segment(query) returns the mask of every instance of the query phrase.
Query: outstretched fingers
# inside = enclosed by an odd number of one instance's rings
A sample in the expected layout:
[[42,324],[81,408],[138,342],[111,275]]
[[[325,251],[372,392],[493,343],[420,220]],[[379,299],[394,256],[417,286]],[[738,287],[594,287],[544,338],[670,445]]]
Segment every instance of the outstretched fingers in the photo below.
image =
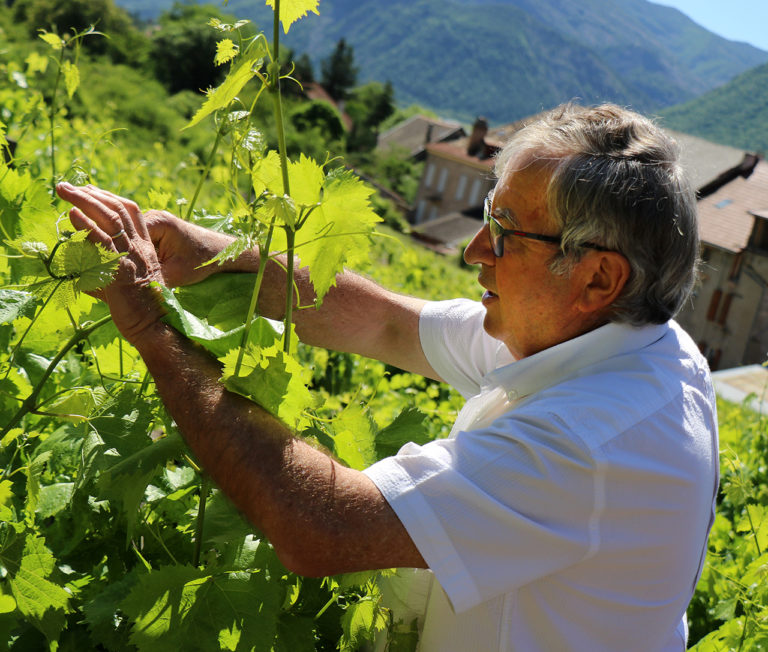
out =
[[140,218],[140,212],[137,206],[131,202],[132,206],[127,206],[119,201],[116,197],[107,195],[93,187],[75,187],[65,182],[56,186],[59,196],[72,204],[99,229],[111,239],[118,250],[125,250],[128,243],[143,231],[146,238],[146,227],[137,230],[136,217],[130,213],[136,213]]
[[[103,203],[106,206],[120,215],[127,225],[142,238],[149,240],[150,238],[145,219],[138,205],[132,200],[92,185],[85,186],[86,191]],[[126,228],[127,234],[132,232]]]
[[87,238],[90,242],[101,245],[108,250],[116,253],[118,251],[115,245],[115,241],[106,233],[92,220],[78,208],[75,207],[70,210],[69,215],[72,225],[78,230],[86,230],[90,232]]

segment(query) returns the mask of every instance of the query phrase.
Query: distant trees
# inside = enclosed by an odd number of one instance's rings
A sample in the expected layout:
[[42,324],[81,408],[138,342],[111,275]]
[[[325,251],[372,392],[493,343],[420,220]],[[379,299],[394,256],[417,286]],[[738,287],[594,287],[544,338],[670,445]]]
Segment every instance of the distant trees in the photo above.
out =
[[321,84],[334,100],[339,101],[347,99],[349,90],[357,84],[358,69],[354,62],[354,50],[342,37],[337,43],[332,53],[321,62]]
[[132,18],[126,11],[115,5],[114,0],[18,0],[12,4],[14,20],[27,24],[31,35],[36,36],[40,28],[52,30],[63,36],[76,31],[83,31],[92,26],[98,31],[108,35],[89,38],[83,41],[83,48],[94,55],[105,55],[115,62],[142,66],[146,61],[149,48],[149,41],[135,26]]
[[355,125],[349,141],[349,149],[362,150],[371,150],[376,146],[380,124],[395,112],[394,90],[391,83],[371,82],[359,87],[348,93],[349,98],[345,105],[345,109]]
[[227,67],[215,67],[214,60],[219,33],[207,24],[211,17],[216,17],[225,22],[234,22],[231,16],[224,16],[215,5],[203,5],[183,4],[176,2],[171,9],[163,14],[159,20],[159,28],[152,37],[152,56],[156,76],[172,94],[186,89],[196,91],[215,86],[223,79]]

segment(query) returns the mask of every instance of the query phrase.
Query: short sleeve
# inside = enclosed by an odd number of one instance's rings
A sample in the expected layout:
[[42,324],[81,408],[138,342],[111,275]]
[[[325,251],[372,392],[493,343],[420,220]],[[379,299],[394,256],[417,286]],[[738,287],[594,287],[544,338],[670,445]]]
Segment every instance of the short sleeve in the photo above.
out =
[[485,429],[459,433],[455,438],[431,442],[423,446],[407,443],[396,456],[380,461],[365,471],[388,500],[458,613],[583,560],[592,549],[591,533],[599,491],[595,463],[583,444],[568,438],[551,413],[536,417],[518,410],[503,416]]
[[463,298],[449,301],[431,302],[425,305],[421,313],[419,327],[422,348],[431,366],[445,382],[457,389],[466,398],[479,393],[481,378],[502,364],[508,364],[514,360],[504,344],[485,333],[483,326],[485,310],[481,303]]

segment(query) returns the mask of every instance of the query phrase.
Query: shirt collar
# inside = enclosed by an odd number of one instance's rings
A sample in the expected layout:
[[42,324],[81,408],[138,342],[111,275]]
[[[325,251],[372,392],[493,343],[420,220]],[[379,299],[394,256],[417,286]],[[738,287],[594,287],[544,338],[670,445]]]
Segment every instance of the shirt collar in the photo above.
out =
[[576,376],[586,368],[618,355],[643,348],[662,338],[670,329],[670,323],[637,327],[616,323],[609,323],[603,326],[490,372],[481,381],[481,390],[484,392],[498,386],[505,390],[510,401],[517,401],[542,390]]

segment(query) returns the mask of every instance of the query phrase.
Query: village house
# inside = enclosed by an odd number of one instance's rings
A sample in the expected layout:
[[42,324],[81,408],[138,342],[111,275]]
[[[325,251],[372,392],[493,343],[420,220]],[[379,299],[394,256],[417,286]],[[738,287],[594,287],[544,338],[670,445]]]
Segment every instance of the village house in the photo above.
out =
[[415,160],[422,160],[425,156],[425,148],[427,144],[445,142],[467,136],[462,124],[456,121],[437,119],[418,114],[411,117],[395,125],[378,136],[377,145],[378,149],[382,151],[394,150],[403,152]]
[[759,159],[749,175],[732,179],[699,201],[700,234],[702,242],[702,265],[699,284],[690,303],[685,307],[677,319],[692,336],[708,359],[713,370],[765,362],[768,356],[768,164]]
[[473,236],[482,218],[483,200],[496,183],[493,173],[493,157],[511,135],[526,123],[522,121],[490,129],[484,117],[475,121],[470,135],[444,142],[424,144],[425,166],[409,220],[414,226],[414,235],[437,250],[449,250],[454,249]]

